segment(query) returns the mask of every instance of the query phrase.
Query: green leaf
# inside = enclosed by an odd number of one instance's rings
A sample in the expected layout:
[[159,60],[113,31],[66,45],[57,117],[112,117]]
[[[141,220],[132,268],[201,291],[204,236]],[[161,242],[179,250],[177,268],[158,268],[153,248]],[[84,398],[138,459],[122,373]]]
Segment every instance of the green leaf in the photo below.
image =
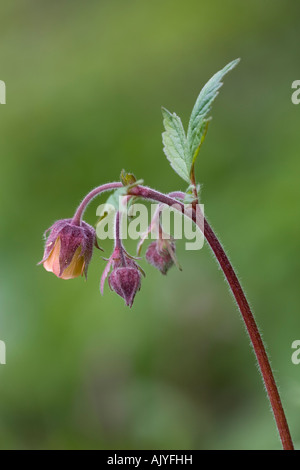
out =
[[125,196],[126,194],[126,188],[122,187],[117,189],[107,198],[106,204],[112,206],[117,210],[119,210],[119,198]]
[[126,186],[114,190],[108,198],[103,206],[101,206],[101,210],[97,210],[97,213],[98,219],[95,225],[97,226],[102,220],[112,213],[120,210],[124,212],[130,218],[129,210],[136,200],[136,196],[131,196],[130,199],[127,199],[126,204],[119,204],[119,198],[126,197],[128,188],[130,188],[135,185],[143,184],[143,180],[136,180],[135,182]]
[[164,152],[172,167],[178,175],[186,181],[189,182],[190,178],[191,159],[189,154],[186,135],[180,118],[174,113],[173,114],[164,108],[162,108],[163,122],[165,128],[165,132],[163,132],[162,137],[164,148]]
[[174,112],[173,114],[164,108],[162,108],[163,120],[165,131],[162,135],[164,148],[164,151],[172,167],[179,176],[189,183],[191,174],[195,161],[205,137],[207,130],[208,124],[211,118],[208,115],[210,112],[212,104],[218,94],[219,90],[222,85],[222,79],[224,75],[234,68],[240,60],[238,58],[227,65],[210,79],[202,89],[196,101],[190,118],[187,135],[186,135],[180,118]]
[[201,145],[205,137],[208,121],[211,119],[207,116],[210,113],[212,104],[216,97],[222,84],[221,80],[226,74],[236,66],[240,59],[236,59],[228,64],[221,70],[216,73],[206,84],[202,89],[197,99],[190,118],[187,135],[187,143],[190,157],[189,160],[191,163],[190,170],[194,163],[198,154]]
[[[182,201],[186,204],[191,204],[195,202],[195,201],[198,202],[201,187],[198,183],[195,187],[192,183],[187,189],[185,193],[184,201]],[[198,198],[195,198],[194,188],[195,188],[198,195]]]
[[119,210],[119,197],[125,196],[127,191],[125,187],[122,187],[117,189],[108,197],[100,212],[97,211],[98,220],[95,225],[97,225],[106,217],[113,211],[114,212]]

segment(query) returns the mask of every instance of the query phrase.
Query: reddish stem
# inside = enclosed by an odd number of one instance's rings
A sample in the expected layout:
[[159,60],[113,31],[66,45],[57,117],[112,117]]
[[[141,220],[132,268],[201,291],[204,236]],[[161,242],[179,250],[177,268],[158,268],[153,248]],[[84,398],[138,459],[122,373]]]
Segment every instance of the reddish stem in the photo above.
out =
[[284,450],[292,450],[294,449],[288,425],[283,408],[278,390],[270,364],[263,342],[253,315],[240,283],[232,266],[224,250],[212,229],[206,219],[204,221],[204,233],[205,237],[216,257],[222,269],[235,298],[244,321],[253,346],[263,379],[270,401]]
[[124,251],[121,239],[121,223],[122,217],[121,213],[118,211],[116,212],[115,221],[115,248],[114,253],[116,253],[117,252],[123,267],[127,266],[125,260],[124,255]]
[[72,220],[73,225],[80,225],[81,220],[85,210],[89,203],[97,196],[101,193],[107,191],[116,189],[122,187],[122,183],[120,182],[112,182],[114,183],[110,183],[104,184],[98,187],[89,192],[80,204],[76,211]]
[[[282,444],[284,450],[293,450],[294,448],[286,418],[283,408],[278,390],[270,364],[261,336],[247,300],[240,283],[230,262],[221,244],[206,219],[204,219],[204,235],[207,241],[216,257],[225,276],[238,305],[241,314],[246,326],[262,375],[274,415]],[[148,199],[152,199],[169,205],[180,204],[177,200],[154,191],[149,188],[138,187],[132,189],[131,193]],[[179,193],[170,193],[179,197]],[[195,211],[192,217],[195,222]],[[180,203],[183,211],[184,204]]]

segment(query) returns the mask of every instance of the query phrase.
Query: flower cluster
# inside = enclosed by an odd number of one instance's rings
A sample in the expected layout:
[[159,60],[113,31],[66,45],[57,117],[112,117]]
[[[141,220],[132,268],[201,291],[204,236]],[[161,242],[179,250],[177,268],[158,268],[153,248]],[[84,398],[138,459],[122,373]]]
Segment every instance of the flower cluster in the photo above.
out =
[[[72,279],[81,275],[87,277],[88,266],[92,257],[94,247],[101,248],[97,245],[95,229],[85,222],[75,218],[56,221],[45,233],[46,240],[43,258],[40,262],[48,272],[52,272],[61,279]],[[101,279],[100,288],[102,295],[106,278],[110,289],[123,298],[127,306],[131,307],[137,292],[140,290],[143,271],[137,262],[137,258],[130,256],[124,248],[120,235],[120,213],[117,211],[115,222],[115,244],[113,252],[107,262]],[[149,232],[156,230],[158,238],[148,246],[145,257],[147,261],[165,275],[171,266],[176,263],[175,252],[175,242],[164,238],[159,221],[159,210],[154,217],[146,233],[141,238],[138,248],[138,253]]]

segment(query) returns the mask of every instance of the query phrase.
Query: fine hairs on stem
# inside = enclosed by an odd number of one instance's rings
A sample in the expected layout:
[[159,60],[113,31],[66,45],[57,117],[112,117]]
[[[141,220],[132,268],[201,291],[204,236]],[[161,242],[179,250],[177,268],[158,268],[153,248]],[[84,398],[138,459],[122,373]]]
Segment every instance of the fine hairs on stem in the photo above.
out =
[[[120,221],[122,215],[119,208],[130,203],[136,198],[153,201],[173,208],[185,214],[202,230],[205,238],[222,270],[239,309],[252,345],[275,419],[283,450],[293,450],[293,444],[279,393],[261,335],[244,292],[232,265],[216,235],[201,210],[195,173],[195,162],[206,135],[211,106],[221,86],[223,77],[236,66],[239,61],[238,59],[231,62],[213,76],[202,89],[193,108],[186,133],[179,117],[162,108],[164,129],[163,138],[164,151],[173,169],[188,185],[186,192],[176,191],[169,194],[165,194],[143,185],[141,181],[137,181],[133,174],[122,171],[120,182],[107,183],[97,187],[87,194],[77,209],[72,219],[59,220],[48,229],[49,234],[46,241],[44,255],[41,262],[47,270],[64,279],[71,279],[87,273],[88,266],[92,256],[94,247],[98,247],[95,229],[82,220],[87,207],[94,198],[106,191],[114,191],[114,197],[109,198],[114,205],[117,198],[123,202],[116,206],[115,229],[115,243],[113,252],[108,260],[101,279],[101,293],[107,278],[110,289],[123,298],[127,306],[132,307],[135,297],[141,286],[143,271],[135,258],[126,252],[120,233]],[[155,227],[158,239],[149,245],[145,256],[147,261],[165,275],[173,264],[177,265],[175,240],[171,239],[164,239],[157,211],[154,219],[151,223],[146,235]],[[138,248],[143,244],[147,236],[142,236]],[[189,204],[189,212],[184,211]]]

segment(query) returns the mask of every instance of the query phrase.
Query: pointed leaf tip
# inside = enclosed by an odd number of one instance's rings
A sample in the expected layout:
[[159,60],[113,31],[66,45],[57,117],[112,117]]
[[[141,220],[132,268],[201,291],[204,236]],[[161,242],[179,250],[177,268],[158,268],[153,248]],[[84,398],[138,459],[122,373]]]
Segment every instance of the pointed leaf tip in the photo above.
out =
[[222,69],[215,74],[205,85],[198,96],[190,117],[187,134],[185,132],[180,117],[175,114],[168,111],[165,107],[161,107],[163,118],[163,123],[165,130],[162,134],[163,148],[165,154],[175,172],[183,179],[187,182],[190,182],[190,175],[201,145],[203,143],[206,133],[212,104],[217,96],[222,85],[222,78],[239,63],[240,59],[238,58],[229,63]]
[[192,111],[189,123],[187,135],[187,142],[190,154],[192,155],[192,162],[194,162],[198,154],[201,145],[205,137],[208,122],[212,104],[217,96],[222,85],[222,81],[223,77],[239,63],[240,59],[239,58],[230,62],[222,69],[215,74],[213,76],[205,85],[200,92]]

